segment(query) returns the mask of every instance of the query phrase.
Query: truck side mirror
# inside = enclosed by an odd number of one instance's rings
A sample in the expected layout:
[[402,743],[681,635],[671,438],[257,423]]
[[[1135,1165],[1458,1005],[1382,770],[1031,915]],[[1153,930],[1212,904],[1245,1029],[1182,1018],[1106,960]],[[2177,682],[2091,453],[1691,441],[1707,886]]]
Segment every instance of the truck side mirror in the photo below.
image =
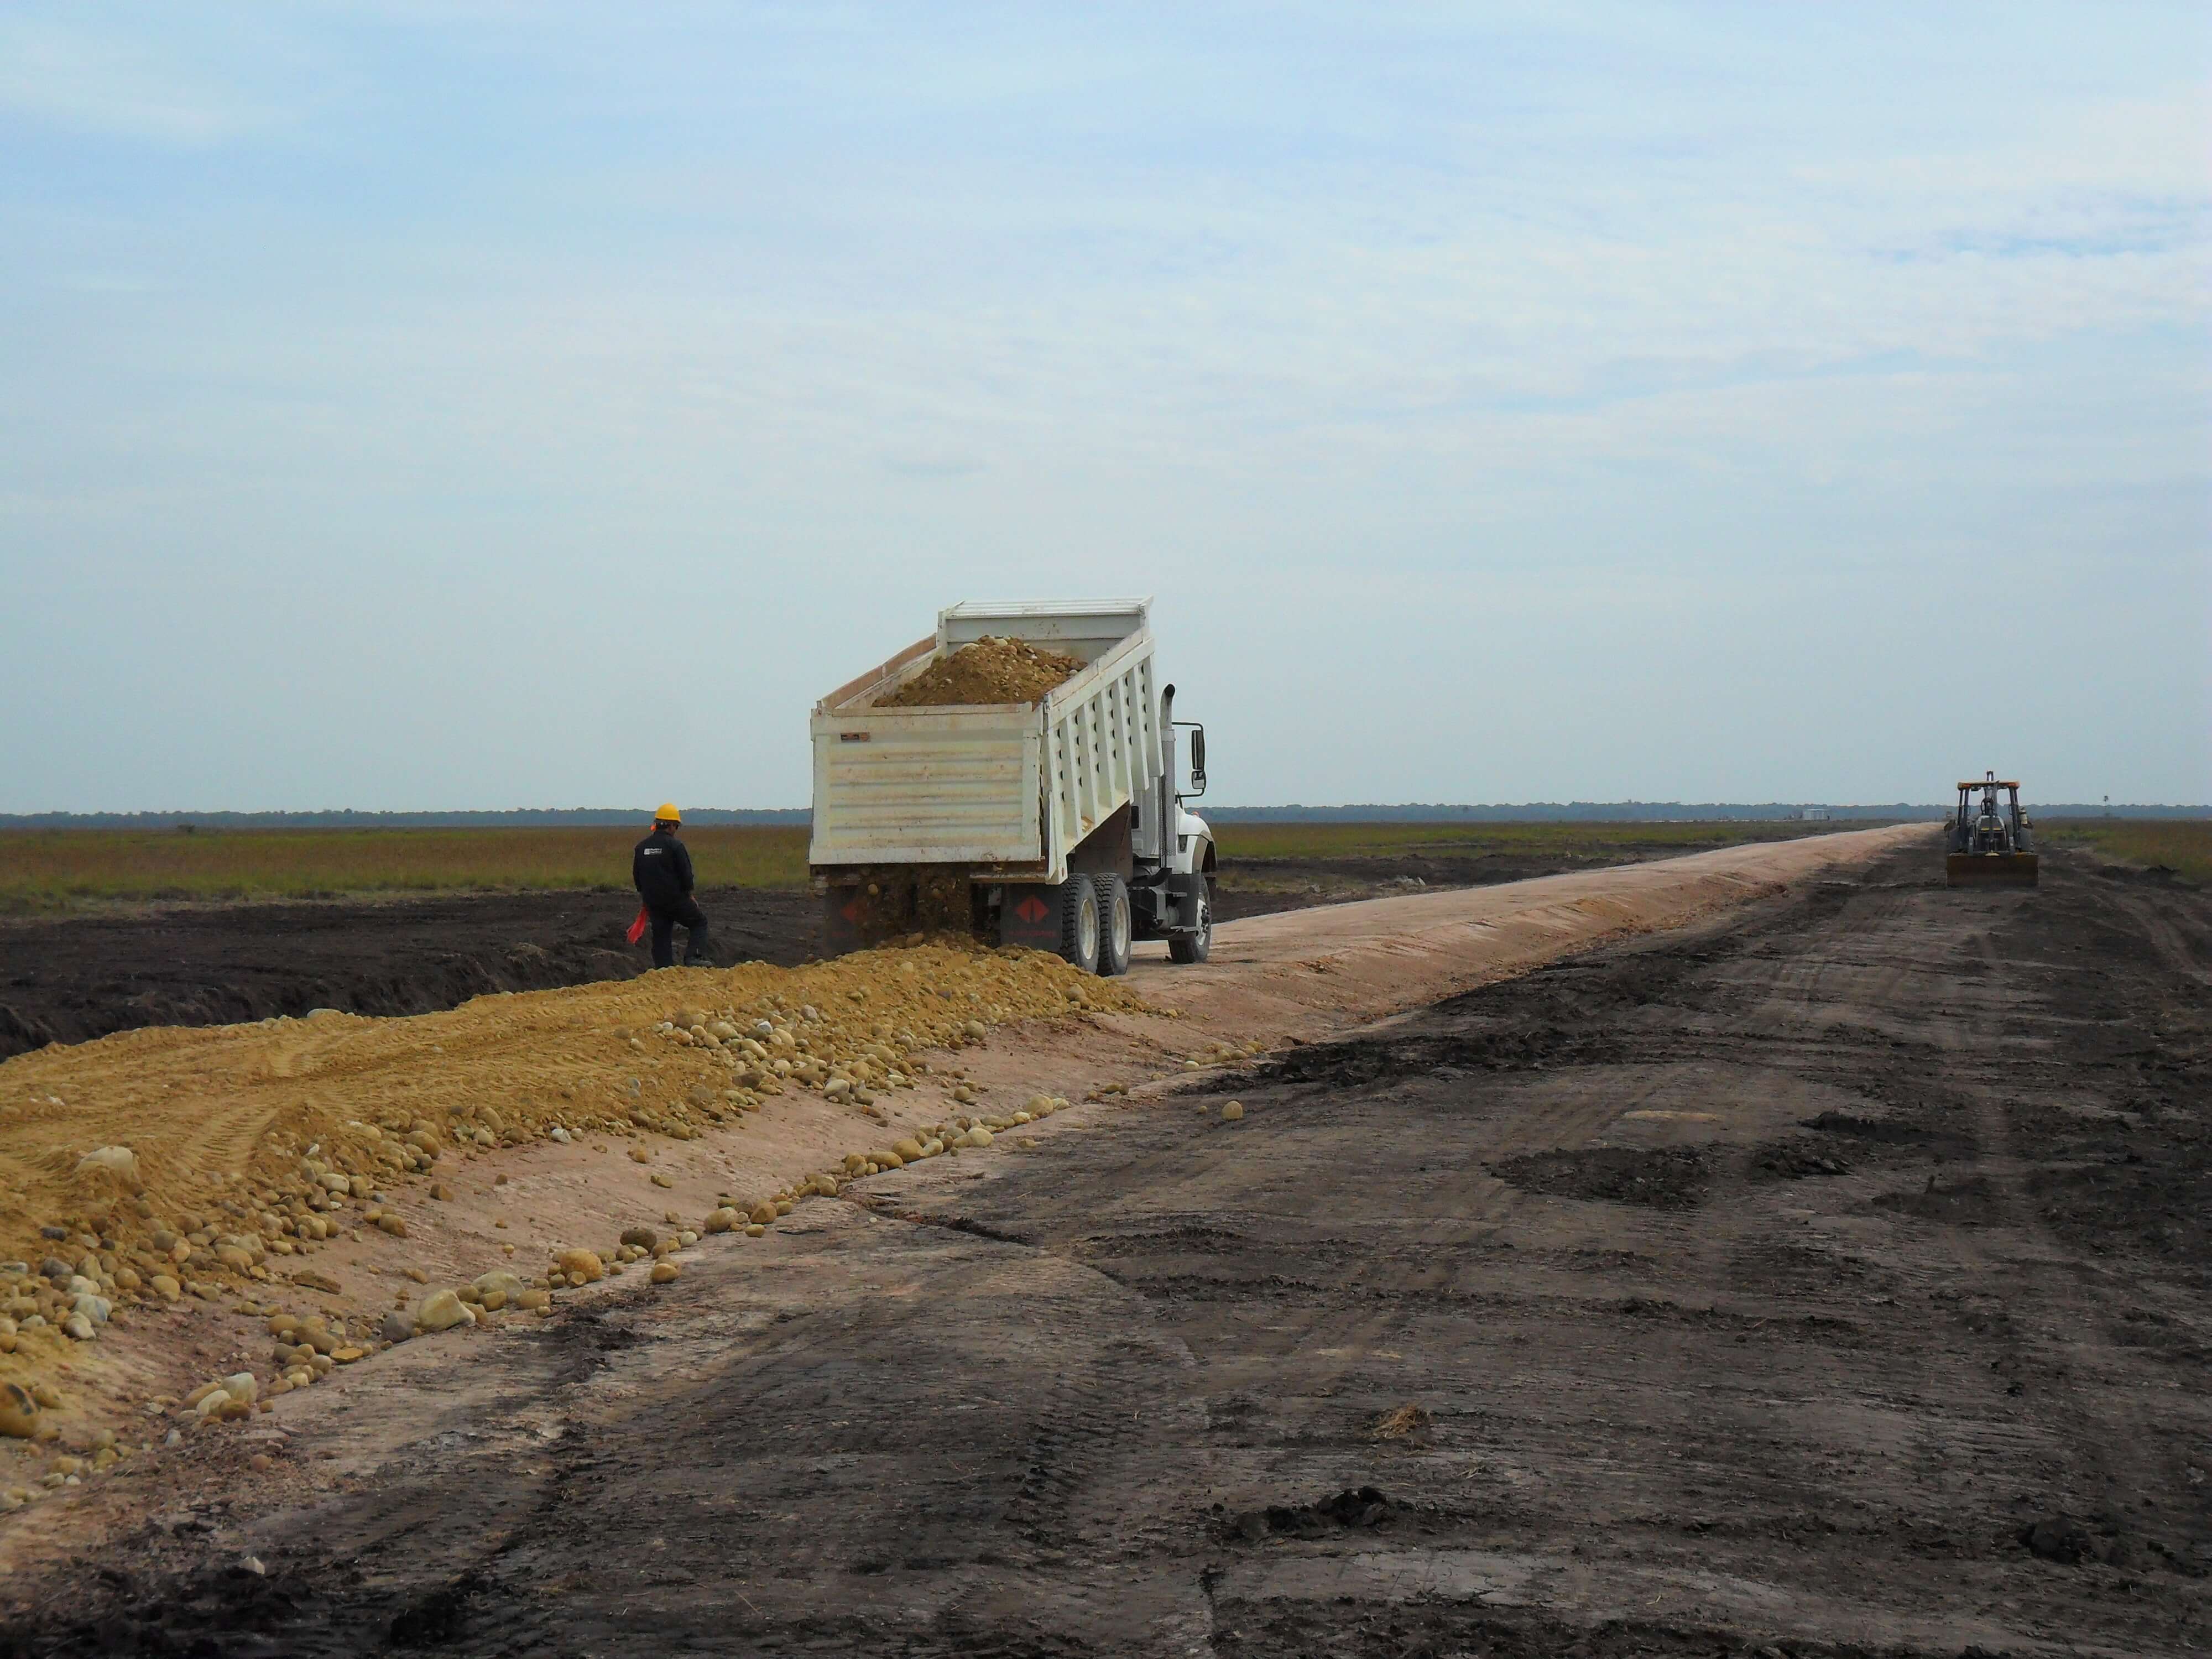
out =
[[1191,779],[1195,790],[1202,793],[1206,788],[1206,780],[1205,732],[1201,726],[1192,730],[1190,753]]

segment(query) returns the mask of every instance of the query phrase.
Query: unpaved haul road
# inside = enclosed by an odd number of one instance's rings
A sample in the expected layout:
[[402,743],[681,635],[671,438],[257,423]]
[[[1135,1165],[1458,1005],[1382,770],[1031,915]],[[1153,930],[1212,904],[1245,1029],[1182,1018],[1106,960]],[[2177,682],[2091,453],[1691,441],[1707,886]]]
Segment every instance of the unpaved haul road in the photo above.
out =
[[[204,1496],[41,1583],[10,1638],[22,1652],[1146,1654],[2185,1653],[2203,1647],[2212,1544],[2206,1103],[2212,1088],[2212,901],[2058,858],[2039,893],[1949,893],[1926,839],[1715,920],[1568,959],[1195,1091],[1062,1114],[1024,1152],[917,1166],[811,1206],[748,1252],[701,1252],[670,1292],[620,1292],[547,1324],[504,1330],[458,1368],[410,1343],[269,1448],[276,1470]],[[1389,999],[1389,942],[1342,919],[1324,972],[1297,931],[1224,937],[1279,998]]]
[[1518,974],[1572,949],[1699,922],[1838,868],[1855,867],[1893,848],[1934,846],[1934,831],[1927,824],[1905,824],[1776,843],[1747,844],[1687,857],[1432,894],[1428,893],[1257,917],[1218,930],[1211,960],[1205,965],[1169,969],[1164,943],[1138,946],[1138,986],[1144,994],[1204,1014],[1211,1023],[1275,1036],[1331,1030]]

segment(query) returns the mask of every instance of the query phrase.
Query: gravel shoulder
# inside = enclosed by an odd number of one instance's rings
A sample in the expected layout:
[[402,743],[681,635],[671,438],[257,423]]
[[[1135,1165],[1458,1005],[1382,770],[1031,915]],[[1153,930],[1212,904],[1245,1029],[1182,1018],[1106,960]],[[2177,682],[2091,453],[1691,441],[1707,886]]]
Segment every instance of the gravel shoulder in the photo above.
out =
[[[861,1181],[744,1249],[688,1252],[678,1285],[609,1290],[550,1322],[467,1334],[467,1366],[413,1343],[167,1468],[100,1488],[106,1541],[9,1583],[9,1651],[362,1653],[406,1644],[483,1654],[781,1650],[884,1653],[2185,1653],[2206,1640],[2209,1267],[2212,903],[2057,856],[2039,893],[1951,893],[1911,843],[1868,867],[1820,870],[1660,933],[1613,915],[1589,949],[1364,1029],[1066,1111],[992,1152]],[[1340,922],[1341,1019],[1401,995],[1380,928]],[[1056,1054],[994,1054],[1008,1068],[1143,1069],[1107,1021]],[[1311,939],[1249,939],[1249,977],[1294,976]],[[1293,1000],[1212,993],[1220,1030]]]

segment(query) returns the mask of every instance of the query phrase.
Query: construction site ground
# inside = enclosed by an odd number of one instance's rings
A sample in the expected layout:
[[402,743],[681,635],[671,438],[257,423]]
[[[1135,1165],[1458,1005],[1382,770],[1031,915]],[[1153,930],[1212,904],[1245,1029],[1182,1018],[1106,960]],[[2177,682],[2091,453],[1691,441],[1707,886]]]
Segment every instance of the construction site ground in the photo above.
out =
[[[623,939],[636,903],[629,891],[560,890],[285,902],[100,904],[59,915],[0,918],[0,1057],[151,1024],[208,1024],[301,1014],[323,1006],[374,1015],[413,1014],[451,1007],[471,996],[629,977],[650,969],[648,951]],[[1488,884],[1622,861],[1617,848],[1596,854],[1567,847],[1548,853],[1230,860],[1222,873],[1217,915],[1223,921],[1425,888]],[[712,925],[712,959],[724,965],[753,959],[792,967],[822,951],[818,902],[802,890],[724,886],[698,895]]]
[[[2212,898],[2070,853],[2046,856],[2039,890],[1952,892],[1925,828],[1867,832],[1497,887],[1275,915],[1224,927],[1205,968],[1172,969],[1147,950],[1131,986],[1182,1019],[1109,1011],[1003,1029],[963,1058],[986,1093],[1047,1089],[1079,1103],[986,1149],[856,1181],[753,1240],[703,1239],[666,1287],[628,1278],[574,1294],[555,1314],[405,1342],[234,1427],[212,1428],[0,1522],[0,1653],[652,1654],[2188,1654],[2212,1638]],[[578,1207],[602,1198],[587,1181],[540,1174],[587,1154],[533,1146],[472,1163],[451,1226],[483,1225],[497,1171]],[[673,1203],[712,1178],[713,1137],[684,1145]]]

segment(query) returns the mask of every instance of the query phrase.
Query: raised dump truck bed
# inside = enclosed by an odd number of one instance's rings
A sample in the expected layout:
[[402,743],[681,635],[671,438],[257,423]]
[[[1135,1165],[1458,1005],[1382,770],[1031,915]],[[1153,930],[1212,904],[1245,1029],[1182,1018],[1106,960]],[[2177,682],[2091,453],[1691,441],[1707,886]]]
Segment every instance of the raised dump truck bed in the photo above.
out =
[[[956,863],[1000,878],[1061,882],[1072,851],[1160,774],[1163,764],[1147,600],[1100,605],[956,605],[940,613],[938,631],[823,699],[811,716],[815,804],[809,861],[818,875],[840,866]],[[1003,704],[901,708],[874,706],[953,651],[990,635],[1016,637],[1083,659],[1085,668],[1041,700]]]
[[[1170,894],[1165,877],[1212,869],[1211,833],[1204,836],[1202,866],[1182,863],[1190,837],[1173,789],[1174,738],[1164,690],[1157,684],[1149,599],[957,605],[939,613],[936,631],[822,698],[812,712],[813,806],[809,863],[833,947],[848,947],[906,928],[965,926],[990,937],[1084,952],[1060,934],[1082,927],[1090,878],[1118,876],[1097,896],[1109,911],[1119,902],[1136,937],[1210,930],[1211,904],[1195,905],[1188,880]],[[1081,669],[1040,697],[1004,703],[884,708],[883,702],[945,659],[985,637],[1013,638],[1080,659]],[[1094,920],[1111,934],[1112,914]]]

